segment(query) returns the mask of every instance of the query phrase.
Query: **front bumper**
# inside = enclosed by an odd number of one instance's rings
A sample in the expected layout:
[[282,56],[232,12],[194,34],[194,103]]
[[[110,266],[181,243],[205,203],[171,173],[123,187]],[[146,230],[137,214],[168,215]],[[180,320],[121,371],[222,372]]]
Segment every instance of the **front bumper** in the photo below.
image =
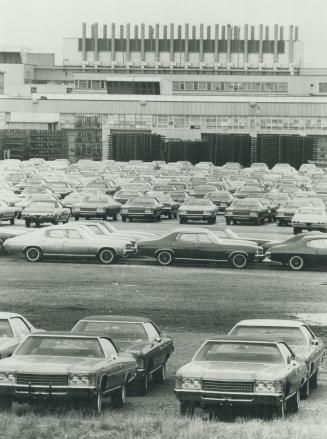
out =
[[188,390],[175,388],[174,391],[178,400],[181,401],[190,401],[201,407],[211,405],[248,405],[246,406],[255,405],[272,405],[279,406],[284,398],[283,394],[278,392],[269,394],[263,393],[235,393],[229,392],[223,393],[217,392]]
[[126,258],[137,254],[138,252],[137,253],[137,248],[135,247],[131,249],[124,249],[122,253],[122,257]]
[[266,258],[267,254],[263,253],[265,254],[255,254],[254,259],[255,262],[261,262]]
[[7,396],[18,401],[24,401],[40,399],[58,399],[62,398],[67,399],[73,399],[77,398],[88,399],[92,397],[96,394],[97,390],[96,386],[57,386],[48,386],[24,385],[13,384],[9,385],[0,385],[0,396]]
[[40,215],[24,214],[23,212],[22,217],[23,220],[28,220],[33,222],[37,222],[36,221],[41,223],[44,222],[51,222],[57,220],[58,218],[57,216],[49,215]]
[[213,214],[185,214],[179,215],[180,220],[181,219],[194,220],[207,220],[215,217],[217,215],[212,213]]

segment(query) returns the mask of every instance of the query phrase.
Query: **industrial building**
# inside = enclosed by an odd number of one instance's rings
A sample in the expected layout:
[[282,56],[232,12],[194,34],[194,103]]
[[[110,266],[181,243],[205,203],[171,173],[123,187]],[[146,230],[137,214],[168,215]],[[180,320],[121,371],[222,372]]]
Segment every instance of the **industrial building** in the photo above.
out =
[[64,38],[63,65],[56,65],[54,53],[34,53],[25,48],[0,48],[0,148],[0,156],[15,158],[43,157],[47,159],[66,158],[76,161],[82,158],[128,160],[132,159],[173,161],[177,160],[208,161],[220,165],[228,161],[238,161],[246,166],[255,161],[265,162],[272,166],[278,162],[287,162],[297,167],[309,160],[324,160],[327,156],[327,69],[309,69],[304,67],[304,47],[300,40],[298,27],[292,25],[285,29],[277,24],[271,29],[267,26],[245,26],[217,25],[209,26],[173,25],[155,26],[104,25],[100,33],[97,22],[88,29],[84,22],[80,38]]

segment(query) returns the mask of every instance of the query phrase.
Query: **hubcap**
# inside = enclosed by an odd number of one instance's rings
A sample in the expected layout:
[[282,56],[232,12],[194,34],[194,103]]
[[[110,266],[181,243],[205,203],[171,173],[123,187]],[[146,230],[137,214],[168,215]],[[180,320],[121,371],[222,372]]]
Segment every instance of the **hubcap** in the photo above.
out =
[[39,255],[39,251],[36,249],[32,249],[28,250],[28,258],[33,261],[38,259]]
[[239,255],[234,258],[234,262],[237,267],[243,267],[245,265],[246,261],[244,256],[240,255]]
[[166,264],[165,265],[170,263],[171,259],[171,255],[168,253],[162,253],[159,255],[159,259],[162,264]]
[[97,395],[97,412],[100,413],[102,409],[102,401],[101,392],[99,391]]
[[103,251],[101,254],[101,260],[106,263],[108,263],[112,261],[113,257],[112,252],[108,251]]
[[303,263],[302,259],[299,257],[293,257],[290,262],[290,264],[293,268],[298,269],[302,267]]

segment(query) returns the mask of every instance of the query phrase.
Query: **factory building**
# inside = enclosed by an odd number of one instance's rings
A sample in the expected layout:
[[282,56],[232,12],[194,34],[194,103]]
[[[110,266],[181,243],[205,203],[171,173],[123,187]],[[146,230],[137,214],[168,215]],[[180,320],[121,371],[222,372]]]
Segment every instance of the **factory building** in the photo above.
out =
[[303,66],[304,52],[297,26],[283,27],[276,25],[271,29],[264,26],[199,25],[130,26],[104,25],[100,32],[97,22],[88,28],[84,22],[80,37],[64,39],[64,57],[62,65],[56,65],[53,53],[34,53],[24,49],[0,48],[0,70],[3,74],[3,91],[1,96],[1,73],[0,78],[0,156],[16,158],[43,157],[48,159],[68,157],[72,162],[82,158],[128,160],[168,160],[211,161],[218,165],[231,161],[238,161],[246,166],[255,161],[265,161],[271,166],[278,162],[288,162],[296,167],[309,160],[324,160],[327,155],[327,69],[308,69]]

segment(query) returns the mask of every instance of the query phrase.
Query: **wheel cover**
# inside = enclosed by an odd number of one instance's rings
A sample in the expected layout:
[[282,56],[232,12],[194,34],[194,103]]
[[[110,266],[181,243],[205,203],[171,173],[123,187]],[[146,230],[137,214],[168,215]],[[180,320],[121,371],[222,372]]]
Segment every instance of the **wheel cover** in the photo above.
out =
[[105,263],[110,263],[114,259],[114,255],[113,255],[112,251],[108,250],[105,250],[101,252],[100,257],[101,261]]
[[290,265],[292,268],[297,270],[303,267],[304,262],[302,258],[298,256],[293,256],[290,260]]
[[160,252],[158,256],[159,262],[163,265],[167,265],[171,262],[172,258],[170,253],[168,252]]
[[235,255],[233,259],[234,265],[238,267],[244,267],[246,264],[246,259],[244,255],[238,254],[240,255]]
[[27,255],[28,259],[32,261],[36,261],[39,258],[40,254],[39,250],[38,250],[34,248],[30,249],[27,250]]
[[97,413],[101,413],[102,407],[102,397],[100,389],[99,392],[97,394],[96,403],[96,407]]

